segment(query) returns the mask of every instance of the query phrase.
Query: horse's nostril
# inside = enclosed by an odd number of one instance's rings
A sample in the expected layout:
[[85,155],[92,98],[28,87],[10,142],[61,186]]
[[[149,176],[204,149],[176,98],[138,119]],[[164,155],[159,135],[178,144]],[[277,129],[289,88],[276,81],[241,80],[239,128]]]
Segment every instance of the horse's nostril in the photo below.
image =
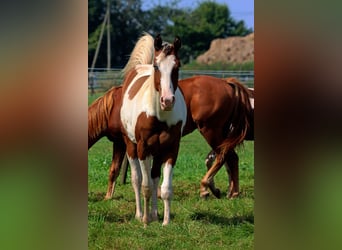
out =
[[160,97],[160,103],[166,106],[171,106],[173,105],[175,101],[175,97],[173,95],[169,97]]
[[174,102],[175,98],[173,96],[170,98],[165,100],[165,103],[168,105],[172,105]]

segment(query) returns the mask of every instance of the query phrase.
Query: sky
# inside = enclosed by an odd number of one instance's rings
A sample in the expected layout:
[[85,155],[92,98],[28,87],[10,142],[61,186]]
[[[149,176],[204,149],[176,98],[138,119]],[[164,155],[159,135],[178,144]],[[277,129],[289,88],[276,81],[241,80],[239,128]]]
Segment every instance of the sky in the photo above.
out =
[[[230,10],[231,14],[231,15],[234,19],[238,21],[242,20],[244,21],[247,28],[252,28],[254,31],[254,0],[212,0],[220,4],[227,4]],[[163,0],[142,0],[142,9],[147,9],[151,8],[156,5],[159,4],[163,5],[163,3],[167,1]],[[178,3],[177,7],[180,8],[186,7],[187,8],[192,7],[196,7],[201,0],[180,0],[179,5]]]

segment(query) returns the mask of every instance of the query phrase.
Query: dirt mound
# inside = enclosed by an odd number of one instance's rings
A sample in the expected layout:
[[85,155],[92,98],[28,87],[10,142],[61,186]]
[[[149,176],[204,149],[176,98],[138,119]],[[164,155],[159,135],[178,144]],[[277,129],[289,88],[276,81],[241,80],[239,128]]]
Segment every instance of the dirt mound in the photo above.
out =
[[247,62],[254,61],[254,32],[244,37],[232,37],[224,39],[216,39],[212,41],[209,50],[203,54],[197,57],[196,62],[203,64],[212,64],[217,62],[230,63],[236,63],[238,64]]

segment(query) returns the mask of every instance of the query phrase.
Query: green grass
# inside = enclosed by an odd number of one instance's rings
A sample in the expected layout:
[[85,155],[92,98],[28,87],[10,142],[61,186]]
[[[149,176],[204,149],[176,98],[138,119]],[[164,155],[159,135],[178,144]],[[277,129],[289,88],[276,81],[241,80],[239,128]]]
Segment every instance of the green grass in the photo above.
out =
[[162,223],[163,204],[161,200],[158,201],[159,221],[153,222],[145,229],[142,223],[135,219],[135,206],[134,193],[130,181],[130,173],[129,171],[126,185],[121,184],[119,180],[112,200],[103,201],[107,184],[107,180],[112,151],[112,143],[105,138],[102,139],[89,150],[88,157],[88,245],[89,249],[244,249],[253,249],[254,243],[254,142],[247,142],[238,149],[240,160],[240,186],[241,196],[233,201],[225,198],[228,183],[225,168],[221,169],[215,178],[216,186],[221,189],[222,199],[217,199],[211,194],[207,200],[199,198],[199,184],[206,171],[204,160],[210,149],[200,134],[196,131],[182,139],[177,163],[174,169],[173,182],[174,195],[171,205],[171,224],[163,228]]

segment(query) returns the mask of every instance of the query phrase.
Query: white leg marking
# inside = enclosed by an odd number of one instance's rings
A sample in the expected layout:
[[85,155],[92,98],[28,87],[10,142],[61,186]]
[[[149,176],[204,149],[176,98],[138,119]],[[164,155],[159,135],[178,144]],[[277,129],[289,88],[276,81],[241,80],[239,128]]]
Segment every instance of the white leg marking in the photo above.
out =
[[163,199],[164,203],[164,215],[163,226],[169,224],[170,220],[170,209],[171,201],[173,193],[172,186],[172,181],[173,169],[171,164],[167,163],[166,163],[163,170],[163,182],[161,186],[161,198]]
[[139,220],[143,219],[142,218],[142,211],[140,195],[141,188],[142,176],[139,162],[137,158],[133,159],[131,158],[127,155],[128,160],[131,167],[131,179],[133,188],[135,193],[136,207],[136,212],[135,217]]
[[144,199],[144,208],[143,221],[145,225],[149,223],[150,207],[150,199],[152,195],[153,183],[152,184],[151,171],[151,164],[152,156],[148,156],[145,160],[139,160],[141,168],[142,176],[142,191]]
[[158,197],[158,187],[160,178],[158,177],[154,179],[153,180],[152,200],[152,209],[151,213],[152,217],[152,221],[157,221],[158,219],[158,209],[157,205]]

